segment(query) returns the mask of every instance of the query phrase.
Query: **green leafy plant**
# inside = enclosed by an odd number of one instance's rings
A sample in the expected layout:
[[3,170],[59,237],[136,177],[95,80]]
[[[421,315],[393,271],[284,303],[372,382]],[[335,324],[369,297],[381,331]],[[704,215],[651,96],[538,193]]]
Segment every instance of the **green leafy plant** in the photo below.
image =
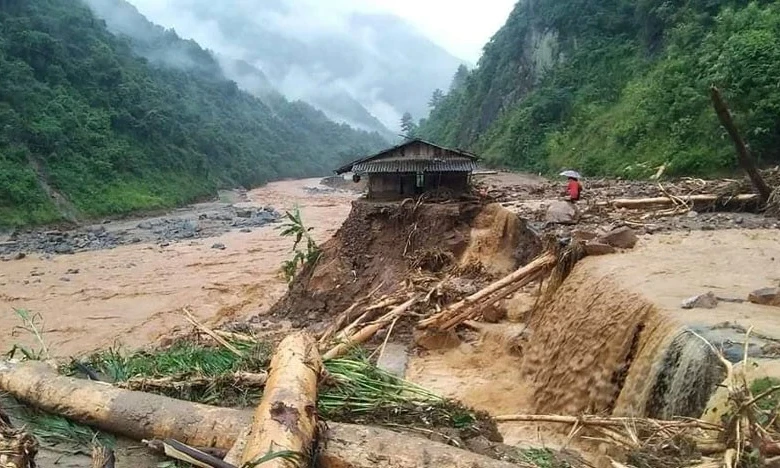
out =
[[[299,268],[305,265],[313,265],[320,257],[321,251],[314,240],[309,233],[314,228],[306,228],[302,220],[299,208],[296,206],[292,212],[287,211],[285,214],[288,221],[281,226],[282,231],[280,236],[294,236],[295,240],[292,249],[293,253],[293,257],[282,264],[282,270],[288,283],[293,280]],[[306,241],[306,250],[304,251],[298,249],[299,244],[305,239]]]
[[22,322],[23,325],[15,326],[12,331],[12,336],[17,336],[21,333],[29,333],[34,337],[39,347],[36,349],[28,348],[20,344],[15,344],[8,353],[9,358],[13,358],[18,350],[26,359],[33,360],[44,360],[50,358],[49,352],[43,338],[43,317],[38,313],[33,314],[25,309],[13,309]]

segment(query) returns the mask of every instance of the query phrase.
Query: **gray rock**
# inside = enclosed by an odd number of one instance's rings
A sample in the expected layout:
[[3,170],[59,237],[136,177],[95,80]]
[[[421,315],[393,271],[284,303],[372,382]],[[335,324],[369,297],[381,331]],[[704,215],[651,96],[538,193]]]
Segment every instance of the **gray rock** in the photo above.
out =
[[572,203],[564,201],[555,201],[550,204],[545,215],[545,222],[553,224],[575,224],[577,220],[577,211],[576,206]]
[[65,282],[69,282],[71,281],[70,278],[65,277],[61,277],[60,279],[59,277],[59,280]]
[[245,233],[251,233],[252,231],[252,229],[248,228],[244,228],[240,229],[240,232]]
[[754,291],[749,294],[748,299],[749,302],[760,305],[776,306],[780,306],[780,288],[774,287],[769,287],[767,288],[762,288]]
[[54,252],[58,254],[73,254],[75,251],[72,245],[65,243],[61,243],[57,245],[56,245],[54,249]]
[[226,248],[225,244],[221,243],[216,243],[212,245],[212,249],[225,250]]
[[692,309],[696,308],[711,309],[716,308],[718,304],[718,299],[712,291],[706,293],[691,297],[682,301],[681,308],[686,309]]
[[66,271],[66,274],[71,275],[79,274],[80,270],[77,268],[71,268]]
[[140,229],[149,230],[151,230],[153,226],[151,222],[149,221],[142,221],[136,226]]
[[622,227],[613,230],[596,239],[600,243],[606,244],[617,248],[626,249],[630,249],[634,247],[638,241],[638,238],[635,232],[629,227]]

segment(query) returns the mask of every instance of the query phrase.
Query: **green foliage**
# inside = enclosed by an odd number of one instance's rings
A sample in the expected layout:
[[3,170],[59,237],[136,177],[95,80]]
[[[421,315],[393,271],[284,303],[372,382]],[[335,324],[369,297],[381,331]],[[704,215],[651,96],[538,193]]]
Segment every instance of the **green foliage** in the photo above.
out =
[[[769,377],[763,377],[752,381],[750,385],[750,391],[753,396],[758,396],[768,391],[774,387],[780,386],[780,379]],[[757,401],[756,404],[762,410],[775,412],[780,406],[780,394],[774,392],[769,394],[765,397]]]
[[518,3],[507,22],[486,47],[478,68],[470,73],[463,86],[453,88],[419,129],[419,136],[445,144],[473,148],[494,165],[537,171],[556,171],[563,168],[575,168],[587,175],[648,176],[664,163],[668,175],[696,174],[709,176],[736,168],[732,145],[720,127],[708,97],[709,85],[720,86],[755,156],[764,164],[780,163],[780,98],[776,78],[780,72],[780,6],[775,3],[728,0],[674,1],[662,3],[611,0],[600,2],[537,0],[531,9],[526,1]]
[[[295,236],[295,240],[292,249],[294,256],[289,260],[283,262],[282,267],[286,279],[288,283],[293,280],[299,268],[308,265],[313,265],[319,258],[321,251],[314,240],[309,233],[313,228],[307,228],[304,226],[299,208],[295,207],[292,213],[286,211],[285,215],[289,221],[281,226],[282,229],[281,236]],[[306,251],[298,250],[298,246],[305,237],[306,241]]]
[[[289,102],[280,96],[264,102],[238,89],[236,84],[224,78],[215,59],[192,41],[184,41],[171,31],[151,28],[146,43],[116,37],[81,3],[50,0],[9,0],[0,3],[0,201],[0,225],[36,224],[55,221],[62,217],[51,195],[62,194],[81,215],[98,216],[169,207],[213,195],[217,188],[258,185],[276,178],[322,175],[355,153],[369,152],[386,144],[381,137],[329,121],[322,113],[301,102]],[[186,55],[192,66],[179,68],[152,64],[135,53],[168,51],[173,55]]]

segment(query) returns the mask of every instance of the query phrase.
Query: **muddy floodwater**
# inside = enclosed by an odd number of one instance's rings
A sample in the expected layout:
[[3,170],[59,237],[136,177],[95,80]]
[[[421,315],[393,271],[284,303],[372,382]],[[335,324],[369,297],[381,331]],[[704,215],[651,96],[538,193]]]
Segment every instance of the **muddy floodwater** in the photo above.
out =
[[[216,236],[160,242],[149,239],[135,244],[63,255],[28,254],[24,259],[0,262],[0,343],[4,352],[14,344],[35,345],[31,333],[15,328],[22,324],[15,310],[24,309],[40,317],[49,351],[54,356],[68,356],[114,345],[138,347],[151,343],[174,327],[187,325],[180,312],[186,306],[195,316],[207,323],[213,324],[260,314],[284,294],[286,284],[280,273],[280,264],[291,256],[292,239],[280,237],[277,223],[249,230],[238,226]],[[319,243],[332,236],[349,213],[351,200],[357,196],[353,192],[329,190],[319,184],[319,179],[276,182],[249,192],[241,207],[272,207],[281,212],[297,205],[307,226],[313,228],[312,235]],[[143,226],[143,220],[137,219],[121,223]],[[216,202],[207,209],[218,210],[220,203]]]

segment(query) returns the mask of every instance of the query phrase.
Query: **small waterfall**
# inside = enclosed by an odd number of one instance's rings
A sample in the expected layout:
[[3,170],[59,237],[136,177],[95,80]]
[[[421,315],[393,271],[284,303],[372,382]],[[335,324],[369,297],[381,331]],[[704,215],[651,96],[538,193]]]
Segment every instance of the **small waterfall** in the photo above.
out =
[[533,332],[524,351],[523,372],[533,387],[534,410],[539,413],[632,415],[665,418],[676,416],[700,416],[710,395],[723,378],[723,370],[717,357],[707,345],[648,299],[621,287],[618,278],[598,274],[592,266],[597,259],[586,259],[578,264],[556,294],[556,299],[542,310],[536,312],[530,323]]

